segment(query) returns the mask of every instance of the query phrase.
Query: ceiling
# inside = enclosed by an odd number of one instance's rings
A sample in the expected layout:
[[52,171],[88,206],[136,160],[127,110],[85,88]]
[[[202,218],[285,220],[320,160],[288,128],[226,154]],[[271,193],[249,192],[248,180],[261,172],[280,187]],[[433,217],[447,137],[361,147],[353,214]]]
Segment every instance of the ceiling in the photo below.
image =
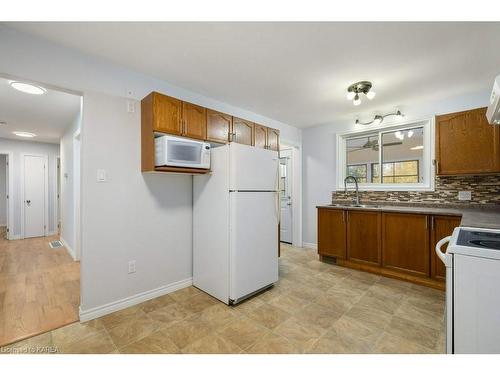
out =
[[[358,23],[354,22],[292,23],[91,23],[36,23],[7,23],[12,27],[151,75],[181,87],[298,127],[307,127],[396,107],[402,107],[420,100],[435,100],[491,88],[494,77],[500,73],[500,23],[459,23],[449,22],[427,23]],[[363,102],[358,108],[344,98],[347,85],[360,80],[371,80],[377,97],[370,102],[362,96]]]
[[[4,78],[0,77],[0,121],[8,123],[5,125],[0,125],[0,138],[7,138],[21,140],[27,140],[41,142],[58,143],[65,130],[71,125],[80,110],[80,96],[70,94],[58,91],[48,88],[46,94],[42,95],[34,95],[23,93],[12,88],[9,84],[9,80]],[[35,133],[37,136],[33,138],[22,138],[11,133],[15,131],[19,131]]]

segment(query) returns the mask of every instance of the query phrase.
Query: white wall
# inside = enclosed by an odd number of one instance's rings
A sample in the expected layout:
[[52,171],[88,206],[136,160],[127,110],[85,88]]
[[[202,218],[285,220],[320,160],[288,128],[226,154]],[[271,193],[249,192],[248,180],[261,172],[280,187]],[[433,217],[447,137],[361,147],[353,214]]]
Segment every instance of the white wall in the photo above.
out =
[[7,222],[7,208],[6,193],[7,189],[6,184],[7,180],[6,171],[7,173],[6,163],[7,155],[0,155],[0,226],[6,226]]
[[61,184],[60,200],[61,210],[61,236],[67,246],[74,257],[78,258],[77,254],[74,253],[76,249],[75,242],[75,222],[74,218],[75,212],[74,192],[75,188],[75,184],[80,182],[78,176],[80,172],[79,168],[75,168],[74,163],[75,158],[74,151],[74,134],[80,128],[81,122],[81,114],[79,113],[75,118],[71,125],[67,128],[60,141],[60,162]]
[[56,170],[55,166],[56,160],[59,155],[59,145],[55,144],[43,143],[31,141],[22,141],[0,138],[0,152],[13,152],[13,160],[9,160],[9,163],[13,163],[13,190],[10,194],[10,198],[14,208],[14,218],[10,230],[13,238],[18,238],[22,235],[21,214],[23,207],[21,187],[21,171],[22,159],[21,154],[26,153],[43,154],[48,156],[48,199],[48,233],[55,233],[57,229],[57,223],[55,222],[56,200]]
[[[81,261],[82,293],[81,308],[84,312],[96,307],[150,290],[192,278],[192,177],[184,175],[142,174],[140,162],[140,113],[126,113],[126,99],[88,92],[84,96],[82,135],[82,182],[81,186],[82,232],[82,254]],[[95,181],[97,169],[106,169],[108,181],[99,183]],[[129,260],[136,260],[137,273],[127,274]]]
[[[140,174],[140,128],[139,113],[127,114],[125,97],[139,99],[155,90],[195,103],[274,127],[281,130],[281,140],[292,145],[301,145],[301,131],[288,125],[169,84],[154,78],[8,28],[0,25],[0,44],[2,48],[0,72],[84,93],[84,105],[81,132],[82,159],[81,180],[81,310],[87,316],[101,314],[104,310],[129,303],[127,298],[147,293],[153,289],[182,282],[192,277],[192,177],[182,175]],[[109,179],[108,183],[96,183],[96,169],[107,169]],[[128,275],[127,270],[128,260],[137,260],[137,273]]]
[[[303,240],[305,244],[315,245],[317,240],[317,227],[316,206],[331,203],[331,192],[335,190],[336,182],[336,150],[335,137],[336,133],[362,128],[361,124],[356,127],[353,119],[344,119],[328,125],[304,129],[302,134],[303,146]],[[408,121],[431,118],[438,114],[448,113],[486,106],[489,100],[490,90],[480,91],[437,101],[416,103],[410,107],[398,107],[405,115],[404,122]],[[371,114],[362,117],[369,119]]]

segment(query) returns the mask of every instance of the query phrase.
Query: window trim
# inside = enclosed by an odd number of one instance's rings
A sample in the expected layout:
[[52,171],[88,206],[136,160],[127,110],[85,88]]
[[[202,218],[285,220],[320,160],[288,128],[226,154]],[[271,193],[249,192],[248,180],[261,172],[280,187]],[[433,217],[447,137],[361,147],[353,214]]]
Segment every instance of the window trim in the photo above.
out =
[[[423,127],[424,134],[423,139],[422,172],[423,182],[419,183],[391,184],[359,183],[359,191],[434,191],[435,185],[435,169],[433,164],[435,139],[434,134],[434,119],[413,120],[405,122],[389,123],[374,127],[369,127],[357,125],[355,129],[349,131],[336,133],[336,148],[337,152],[336,163],[336,191],[344,190],[344,180],[346,176],[346,142],[347,138],[357,137],[377,132],[379,136],[379,143],[383,133],[390,132],[397,130],[406,130],[418,127]],[[379,163],[381,162],[382,146],[379,150]],[[351,189],[354,184],[350,183],[348,185]]]

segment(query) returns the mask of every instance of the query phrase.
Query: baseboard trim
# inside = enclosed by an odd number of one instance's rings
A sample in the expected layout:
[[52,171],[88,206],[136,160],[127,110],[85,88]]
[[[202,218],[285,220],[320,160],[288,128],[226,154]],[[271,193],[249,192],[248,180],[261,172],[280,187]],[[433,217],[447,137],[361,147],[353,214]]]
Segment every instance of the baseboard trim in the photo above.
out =
[[303,247],[314,249],[316,250],[317,249],[317,245],[318,244],[314,243],[303,242]]
[[74,251],[68,244],[66,240],[61,236],[60,235],[60,240],[63,245],[64,245],[66,249],[69,254],[73,259],[75,261],[77,260],[76,255]]
[[144,292],[119,300],[100,306],[86,310],[82,310],[81,307],[79,313],[81,323],[82,322],[88,321],[132,306],[161,296],[192,285],[193,283],[192,278],[188,278],[154,289]]
[[22,236],[21,235],[17,235],[11,234],[8,239],[11,240],[18,240],[22,239]]

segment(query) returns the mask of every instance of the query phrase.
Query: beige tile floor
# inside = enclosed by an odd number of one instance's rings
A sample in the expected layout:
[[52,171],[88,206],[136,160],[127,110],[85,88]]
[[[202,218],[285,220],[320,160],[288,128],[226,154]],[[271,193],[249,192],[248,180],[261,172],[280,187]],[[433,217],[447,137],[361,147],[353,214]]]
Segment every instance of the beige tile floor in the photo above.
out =
[[2,348],[1,352],[120,353],[444,353],[444,293],[439,291],[395,280],[319,262],[313,250],[283,246],[280,261],[280,281],[272,288],[234,307],[226,306],[193,286],[86,323],[76,323]]

